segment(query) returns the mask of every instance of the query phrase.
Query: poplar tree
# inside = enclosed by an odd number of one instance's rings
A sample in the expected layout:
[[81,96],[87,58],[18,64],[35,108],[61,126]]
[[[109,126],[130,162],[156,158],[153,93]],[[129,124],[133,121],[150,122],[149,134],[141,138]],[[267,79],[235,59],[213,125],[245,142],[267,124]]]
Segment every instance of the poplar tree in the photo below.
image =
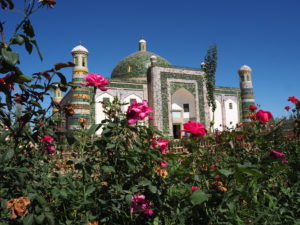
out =
[[209,107],[211,107],[213,112],[215,111],[216,107],[214,92],[215,88],[215,74],[217,66],[217,48],[215,44],[208,49],[208,50],[203,63],[202,68],[204,70],[205,74],[206,85],[207,91],[207,98]]

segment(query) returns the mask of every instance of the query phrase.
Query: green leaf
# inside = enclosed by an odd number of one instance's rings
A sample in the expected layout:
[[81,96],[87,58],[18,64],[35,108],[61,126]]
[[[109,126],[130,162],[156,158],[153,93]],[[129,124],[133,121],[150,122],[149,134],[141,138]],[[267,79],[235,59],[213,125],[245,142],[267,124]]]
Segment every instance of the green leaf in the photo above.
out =
[[223,175],[227,177],[228,177],[228,176],[233,174],[234,173],[228,170],[222,169],[218,169],[219,172]]
[[33,224],[33,220],[34,218],[33,214],[30,214],[26,216],[23,220],[23,224],[26,225],[32,225]]
[[35,221],[39,224],[44,224],[43,221],[44,223],[45,216],[42,212],[42,214],[38,216],[35,216]]
[[137,184],[143,186],[151,185],[151,181],[147,179],[145,179],[141,181]]
[[208,200],[208,195],[202,191],[198,190],[196,191],[194,191],[190,198],[192,204],[194,205],[198,205]]
[[66,190],[65,189],[61,189],[60,192],[60,196],[66,199],[68,195]]
[[3,155],[3,160],[5,161],[9,161],[14,155],[14,149],[8,149]]
[[102,169],[104,173],[115,173],[115,171],[114,167],[110,166],[102,166]]
[[7,49],[3,48],[1,49],[1,53],[4,59],[8,64],[13,66],[17,64],[19,60],[19,54],[15,52],[9,51]]
[[53,214],[49,212],[46,212],[45,215],[48,220],[49,224],[51,225],[55,225],[55,222]]
[[93,126],[92,124],[87,133],[88,135],[92,135],[96,133],[96,131],[100,128],[102,124],[94,124]]
[[93,191],[94,193],[95,187],[91,185],[87,188],[85,195],[86,193],[86,196],[90,195]]
[[11,42],[12,44],[16,44],[21,45],[24,43],[25,39],[20,35],[16,35],[12,37]]
[[149,188],[152,193],[156,193],[157,191],[157,187],[152,185],[149,185]]
[[115,144],[109,143],[108,143],[106,147],[108,149],[112,149],[116,147]]
[[25,39],[25,47],[28,53],[31,54],[32,52],[33,46],[28,39]]
[[26,20],[23,25],[23,31],[25,34],[31,38],[35,36],[34,29],[32,25],[31,24],[30,20]]
[[255,169],[253,169],[242,167],[238,167],[238,171],[251,175],[258,177],[262,177],[265,175],[263,174],[259,171]]
[[132,195],[126,195],[125,200],[127,203],[127,204],[131,204],[131,201]]
[[159,217],[155,217],[153,221],[153,225],[159,225]]
[[31,43],[33,43],[34,47],[35,46],[41,61],[43,60],[43,57],[40,50],[36,40],[32,40]]
[[40,195],[36,195],[35,199],[39,202],[39,204],[43,206],[47,204],[47,201],[44,199],[45,198]]
[[29,82],[33,80],[33,79],[29,77],[24,75],[19,75],[21,76],[18,76],[15,80],[16,83],[20,83]]
[[6,132],[1,131],[3,132],[0,137],[0,142],[5,142],[6,137],[10,134],[10,131],[4,131]]

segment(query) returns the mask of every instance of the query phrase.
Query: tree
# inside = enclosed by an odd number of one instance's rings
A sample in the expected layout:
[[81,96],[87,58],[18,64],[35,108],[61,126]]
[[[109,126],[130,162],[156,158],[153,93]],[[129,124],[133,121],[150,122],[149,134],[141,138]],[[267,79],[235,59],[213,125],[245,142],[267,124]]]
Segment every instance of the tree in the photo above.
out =
[[205,73],[206,86],[207,90],[207,96],[208,104],[212,109],[213,113],[215,111],[216,107],[214,92],[215,88],[215,74],[217,66],[217,48],[215,44],[209,48],[205,57],[204,62],[202,65],[202,67]]

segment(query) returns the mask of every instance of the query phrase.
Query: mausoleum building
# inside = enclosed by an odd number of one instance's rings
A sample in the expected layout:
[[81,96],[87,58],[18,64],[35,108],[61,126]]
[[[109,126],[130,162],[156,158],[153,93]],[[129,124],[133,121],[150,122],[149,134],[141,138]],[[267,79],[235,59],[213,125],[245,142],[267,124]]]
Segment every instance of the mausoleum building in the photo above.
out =
[[[214,120],[214,129],[222,130],[227,127],[232,129],[238,122],[245,121],[249,118],[249,111],[248,106],[254,104],[253,91],[251,73],[251,68],[245,65],[241,67],[238,71],[240,82],[240,88],[224,87],[215,86],[215,91],[216,109],[213,115],[207,101],[207,92],[205,82],[205,74],[202,68],[188,68],[175,66],[162,57],[154,53],[147,51],[146,41],[142,39],[138,42],[139,50],[121,60],[113,69],[107,91],[103,91],[79,84],[86,81],[83,79],[88,73],[88,51],[83,45],[78,45],[71,51],[75,65],[73,69],[72,81],[76,86],[64,96],[58,88],[54,95],[54,101],[59,102],[63,105],[71,105],[74,110],[74,114],[66,119],[65,125],[67,129],[81,129],[79,119],[83,117],[89,121],[89,124],[98,124],[105,118],[102,105],[102,101],[112,101],[115,96],[122,102],[129,104],[135,100],[140,103],[143,99],[148,100],[149,106],[154,109],[153,120],[146,122],[162,131],[167,136],[172,136],[176,138],[180,138],[182,134],[183,124],[189,121],[199,121],[209,128],[211,120]],[[128,104],[121,109],[126,112]]]

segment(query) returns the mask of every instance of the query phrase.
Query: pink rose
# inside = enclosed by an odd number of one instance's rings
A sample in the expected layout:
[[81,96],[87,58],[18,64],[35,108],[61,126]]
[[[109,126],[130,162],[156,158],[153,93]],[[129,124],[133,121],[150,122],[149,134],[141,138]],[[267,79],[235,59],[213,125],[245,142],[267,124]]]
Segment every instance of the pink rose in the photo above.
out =
[[199,189],[198,186],[191,186],[191,190],[194,191],[198,190]]
[[105,87],[104,86],[109,84],[110,83],[107,79],[102,76],[98,74],[91,73],[89,74],[85,77],[83,78],[88,82],[86,83],[80,83],[80,84],[88,86],[93,86],[98,88],[103,91],[109,90]]
[[271,112],[266,111],[262,110],[260,110],[256,113],[256,117],[261,123],[265,123],[268,122],[272,119],[272,115]]
[[216,167],[213,163],[210,167],[211,170],[215,170],[216,168]]
[[145,215],[151,215],[155,212],[151,209],[145,209],[144,212]]
[[190,133],[197,137],[201,137],[207,135],[206,129],[205,129],[204,125],[199,122],[193,121],[188,121],[187,123],[183,124],[184,128],[183,132],[184,131]]
[[53,140],[53,137],[49,136],[45,136],[41,138],[41,142],[42,141],[50,143],[53,142],[54,138]]
[[161,152],[161,154],[166,154],[166,150],[168,149],[168,145],[169,141],[168,140],[164,140],[160,138],[156,139],[158,140],[152,142],[150,148],[154,149],[157,145],[158,146]]
[[130,106],[128,108],[127,112],[127,116],[128,124],[133,124],[137,123],[138,120],[142,120],[149,115],[150,112],[153,112],[153,109],[149,107],[148,106],[148,102],[145,100],[144,99],[141,103],[137,103],[137,102],[135,99]]
[[270,155],[270,157],[276,160],[283,160],[287,157],[286,156],[285,154],[280,152],[280,151],[275,150],[271,150]]
[[130,213],[142,213],[146,215],[151,215],[153,214],[153,210],[151,209],[152,203],[145,199],[147,198],[143,195],[134,194],[131,199],[132,204],[131,205],[130,209]]
[[55,147],[52,145],[47,145],[47,147],[46,147],[49,153],[52,154],[55,152]]
[[168,165],[165,160],[162,160],[160,163],[161,166],[163,167],[167,167]]

